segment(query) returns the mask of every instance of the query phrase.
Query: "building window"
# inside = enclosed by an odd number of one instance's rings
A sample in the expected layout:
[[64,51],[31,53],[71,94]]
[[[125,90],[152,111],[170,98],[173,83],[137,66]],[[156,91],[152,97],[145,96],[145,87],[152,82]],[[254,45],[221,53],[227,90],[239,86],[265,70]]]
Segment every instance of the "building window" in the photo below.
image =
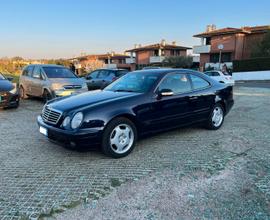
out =
[[[221,62],[232,62],[231,55],[231,53],[222,53],[221,60]],[[211,54],[210,55],[210,62],[213,63],[218,63],[219,61],[219,55],[220,57],[219,53],[213,53]]]
[[159,50],[154,50],[154,56],[159,56]]
[[211,39],[212,38],[208,37],[206,39],[206,45],[211,45]]

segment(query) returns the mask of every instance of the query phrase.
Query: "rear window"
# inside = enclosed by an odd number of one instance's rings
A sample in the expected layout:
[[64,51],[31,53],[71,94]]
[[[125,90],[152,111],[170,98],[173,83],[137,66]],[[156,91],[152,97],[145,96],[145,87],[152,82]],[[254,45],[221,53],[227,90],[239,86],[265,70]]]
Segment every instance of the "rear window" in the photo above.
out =
[[209,82],[200,77],[196,76],[191,74],[190,77],[193,85],[193,89],[202,89],[208,87],[210,85]]
[[70,70],[66,68],[60,67],[43,67],[43,69],[48,78],[77,78],[77,76]]

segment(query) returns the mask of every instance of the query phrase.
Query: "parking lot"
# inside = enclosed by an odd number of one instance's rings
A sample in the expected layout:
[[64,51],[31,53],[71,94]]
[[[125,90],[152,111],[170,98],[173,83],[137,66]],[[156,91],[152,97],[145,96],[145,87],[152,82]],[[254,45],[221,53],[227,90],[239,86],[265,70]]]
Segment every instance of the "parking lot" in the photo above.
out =
[[106,157],[96,148],[86,149],[80,152],[69,150],[50,142],[38,132],[38,128],[35,120],[42,108],[42,102],[38,100],[24,100],[18,109],[0,110],[0,219],[37,219],[37,217],[67,219],[124,219],[128,218],[137,219],[270,219],[270,213],[270,96],[270,89],[266,88],[238,87],[234,91],[235,103],[222,128],[216,131],[211,131],[198,127],[180,129],[157,135],[141,140],[133,152],[127,157],[117,160]]

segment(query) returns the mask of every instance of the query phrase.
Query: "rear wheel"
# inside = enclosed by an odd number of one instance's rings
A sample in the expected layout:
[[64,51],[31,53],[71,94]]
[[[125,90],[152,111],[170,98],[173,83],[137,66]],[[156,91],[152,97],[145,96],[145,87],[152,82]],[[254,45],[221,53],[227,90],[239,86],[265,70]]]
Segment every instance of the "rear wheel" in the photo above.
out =
[[28,97],[26,94],[24,89],[23,86],[20,86],[19,92],[20,94],[20,98],[23,99],[27,99]]
[[207,128],[211,130],[215,130],[219,129],[222,125],[224,121],[224,109],[222,105],[220,104],[216,104],[213,108],[211,112],[210,116],[207,123]]
[[137,131],[135,126],[129,119],[125,118],[116,118],[111,121],[105,129],[102,139],[102,149],[105,154],[111,157],[116,158],[120,158],[126,156],[134,149],[137,138]]

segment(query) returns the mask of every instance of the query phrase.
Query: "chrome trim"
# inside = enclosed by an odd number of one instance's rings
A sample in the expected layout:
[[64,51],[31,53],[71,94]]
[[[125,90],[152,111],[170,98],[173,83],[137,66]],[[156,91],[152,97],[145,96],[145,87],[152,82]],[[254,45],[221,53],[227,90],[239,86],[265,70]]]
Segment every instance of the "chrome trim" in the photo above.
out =
[[46,106],[43,108],[42,115],[41,115],[43,120],[45,121],[43,122],[46,122],[50,124],[56,125],[59,121],[62,115],[62,112],[58,110],[53,109],[49,106]]

